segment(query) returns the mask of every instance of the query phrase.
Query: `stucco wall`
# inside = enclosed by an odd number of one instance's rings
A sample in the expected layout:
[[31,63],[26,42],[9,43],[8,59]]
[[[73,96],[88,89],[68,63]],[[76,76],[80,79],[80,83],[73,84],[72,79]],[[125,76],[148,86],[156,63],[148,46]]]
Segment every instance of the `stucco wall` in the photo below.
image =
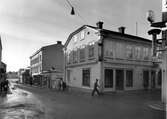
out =
[[[94,64],[84,65],[80,66],[67,68],[67,70],[70,70],[70,79],[67,79],[67,81],[68,85],[73,87],[84,88],[88,89],[93,88],[94,83],[97,77],[97,79],[100,79],[100,64],[96,63]],[[82,69],[83,69],[85,68],[90,68],[90,87],[82,86]],[[68,78],[67,76],[66,78]]]

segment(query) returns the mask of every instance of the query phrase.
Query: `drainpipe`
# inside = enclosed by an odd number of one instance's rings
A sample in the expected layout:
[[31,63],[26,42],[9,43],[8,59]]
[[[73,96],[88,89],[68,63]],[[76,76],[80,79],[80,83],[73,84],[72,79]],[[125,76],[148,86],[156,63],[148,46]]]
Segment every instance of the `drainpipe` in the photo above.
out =
[[98,47],[98,54],[99,52],[98,57],[98,61],[100,64],[100,78],[99,82],[100,86],[100,92],[103,93],[104,89],[104,82],[103,84],[104,80],[104,56],[103,51],[104,53],[104,46],[103,48],[104,44],[104,36],[101,32],[101,30],[99,30],[99,34],[97,35],[100,35],[100,38],[98,44],[99,49]]

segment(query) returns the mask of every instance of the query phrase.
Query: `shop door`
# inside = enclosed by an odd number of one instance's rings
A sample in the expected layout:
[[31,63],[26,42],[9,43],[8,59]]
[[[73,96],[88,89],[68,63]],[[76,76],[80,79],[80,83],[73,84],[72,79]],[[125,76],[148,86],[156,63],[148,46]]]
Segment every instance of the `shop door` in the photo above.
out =
[[116,90],[123,90],[124,88],[124,70],[116,70],[116,79],[115,77],[116,81]]
[[149,71],[143,71],[143,85],[145,89],[148,89],[149,85]]
[[155,84],[156,73],[157,72],[153,71],[151,73],[151,88],[155,88],[156,82]]
[[105,76],[104,85],[105,83],[104,87],[107,88],[113,88],[113,70],[111,69],[105,69]]

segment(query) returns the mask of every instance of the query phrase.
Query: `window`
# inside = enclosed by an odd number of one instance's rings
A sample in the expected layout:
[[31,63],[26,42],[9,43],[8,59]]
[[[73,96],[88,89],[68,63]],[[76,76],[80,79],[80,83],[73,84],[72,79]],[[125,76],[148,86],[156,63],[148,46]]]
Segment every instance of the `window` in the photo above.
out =
[[39,59],[41,62],[42,60],[42,56],[40,54]]
[[72,63],[73,59],[73,51],[70,51],[69,54],[69,64]]
[[79,56],[80,58],[80,62],[83,62],[85,59],[85,48],[83,46],[80,50]]
[[148,48],[144,48],[143,51],[144,59],[147,60],[149,59],[149,49]]
[[126,54],[127,58],[133,58],[132,46],[127,45],[129,46],[125,47],[127,48]]
[[85,68],[87,69],[83,69],[82,72],[82,85],[85,86],[90,86],[90,68]]
[[70,77],[71,71],[69,70],[67,70],[67,81],[70,82]]
[[73,53],[73,63],[77,63],[78,59],[77,52],[77,50],[74,50]]
[[162,73],[161,69],[158,73],[158,81],[157,81],[159,86],[161,86],[162,80]]
[[88,54],[89,52],[88,57],[90,58],[94,57],[94,42],[90,42],[92,43],[89,43],[89,49]]
[[126,87],[133,87],[133,71],[131,70],[127,70],[126,73]]
[[78,42],[77,41],[77,35],[76,35],[72,38],[74,39],[74,43]]
[[80,36],[81,34],[81,39],[79,40],[83,40],[85,37],[85,32],[83,31],[81,31],[81,32]]
[[135,53],[134,54],[136,59],[140,59],[140,47],[135,47]]
[[105,85],[105,88],[112,88],[113,86],[113,70],[111,69],[105,69],[105,83],[104,81]]

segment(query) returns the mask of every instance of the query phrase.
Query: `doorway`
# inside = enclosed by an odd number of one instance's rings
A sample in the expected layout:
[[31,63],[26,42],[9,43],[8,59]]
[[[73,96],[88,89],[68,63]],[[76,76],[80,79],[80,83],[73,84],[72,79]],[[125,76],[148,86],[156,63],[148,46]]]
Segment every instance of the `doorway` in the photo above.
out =
[[155,80],[156,78],[156,72],[155,71],[151,71],[151,88],[155,88],[156,84]]
[[116,79],[115,77],[116,81],[116,90],[123,90],[124,88],[124,70],[119,70],[121,69],[117,70],[116,71]]
[[143,85],[144,89],[148,89],[149,85],[149,71],[147,70],[145,71],[143,71]]

